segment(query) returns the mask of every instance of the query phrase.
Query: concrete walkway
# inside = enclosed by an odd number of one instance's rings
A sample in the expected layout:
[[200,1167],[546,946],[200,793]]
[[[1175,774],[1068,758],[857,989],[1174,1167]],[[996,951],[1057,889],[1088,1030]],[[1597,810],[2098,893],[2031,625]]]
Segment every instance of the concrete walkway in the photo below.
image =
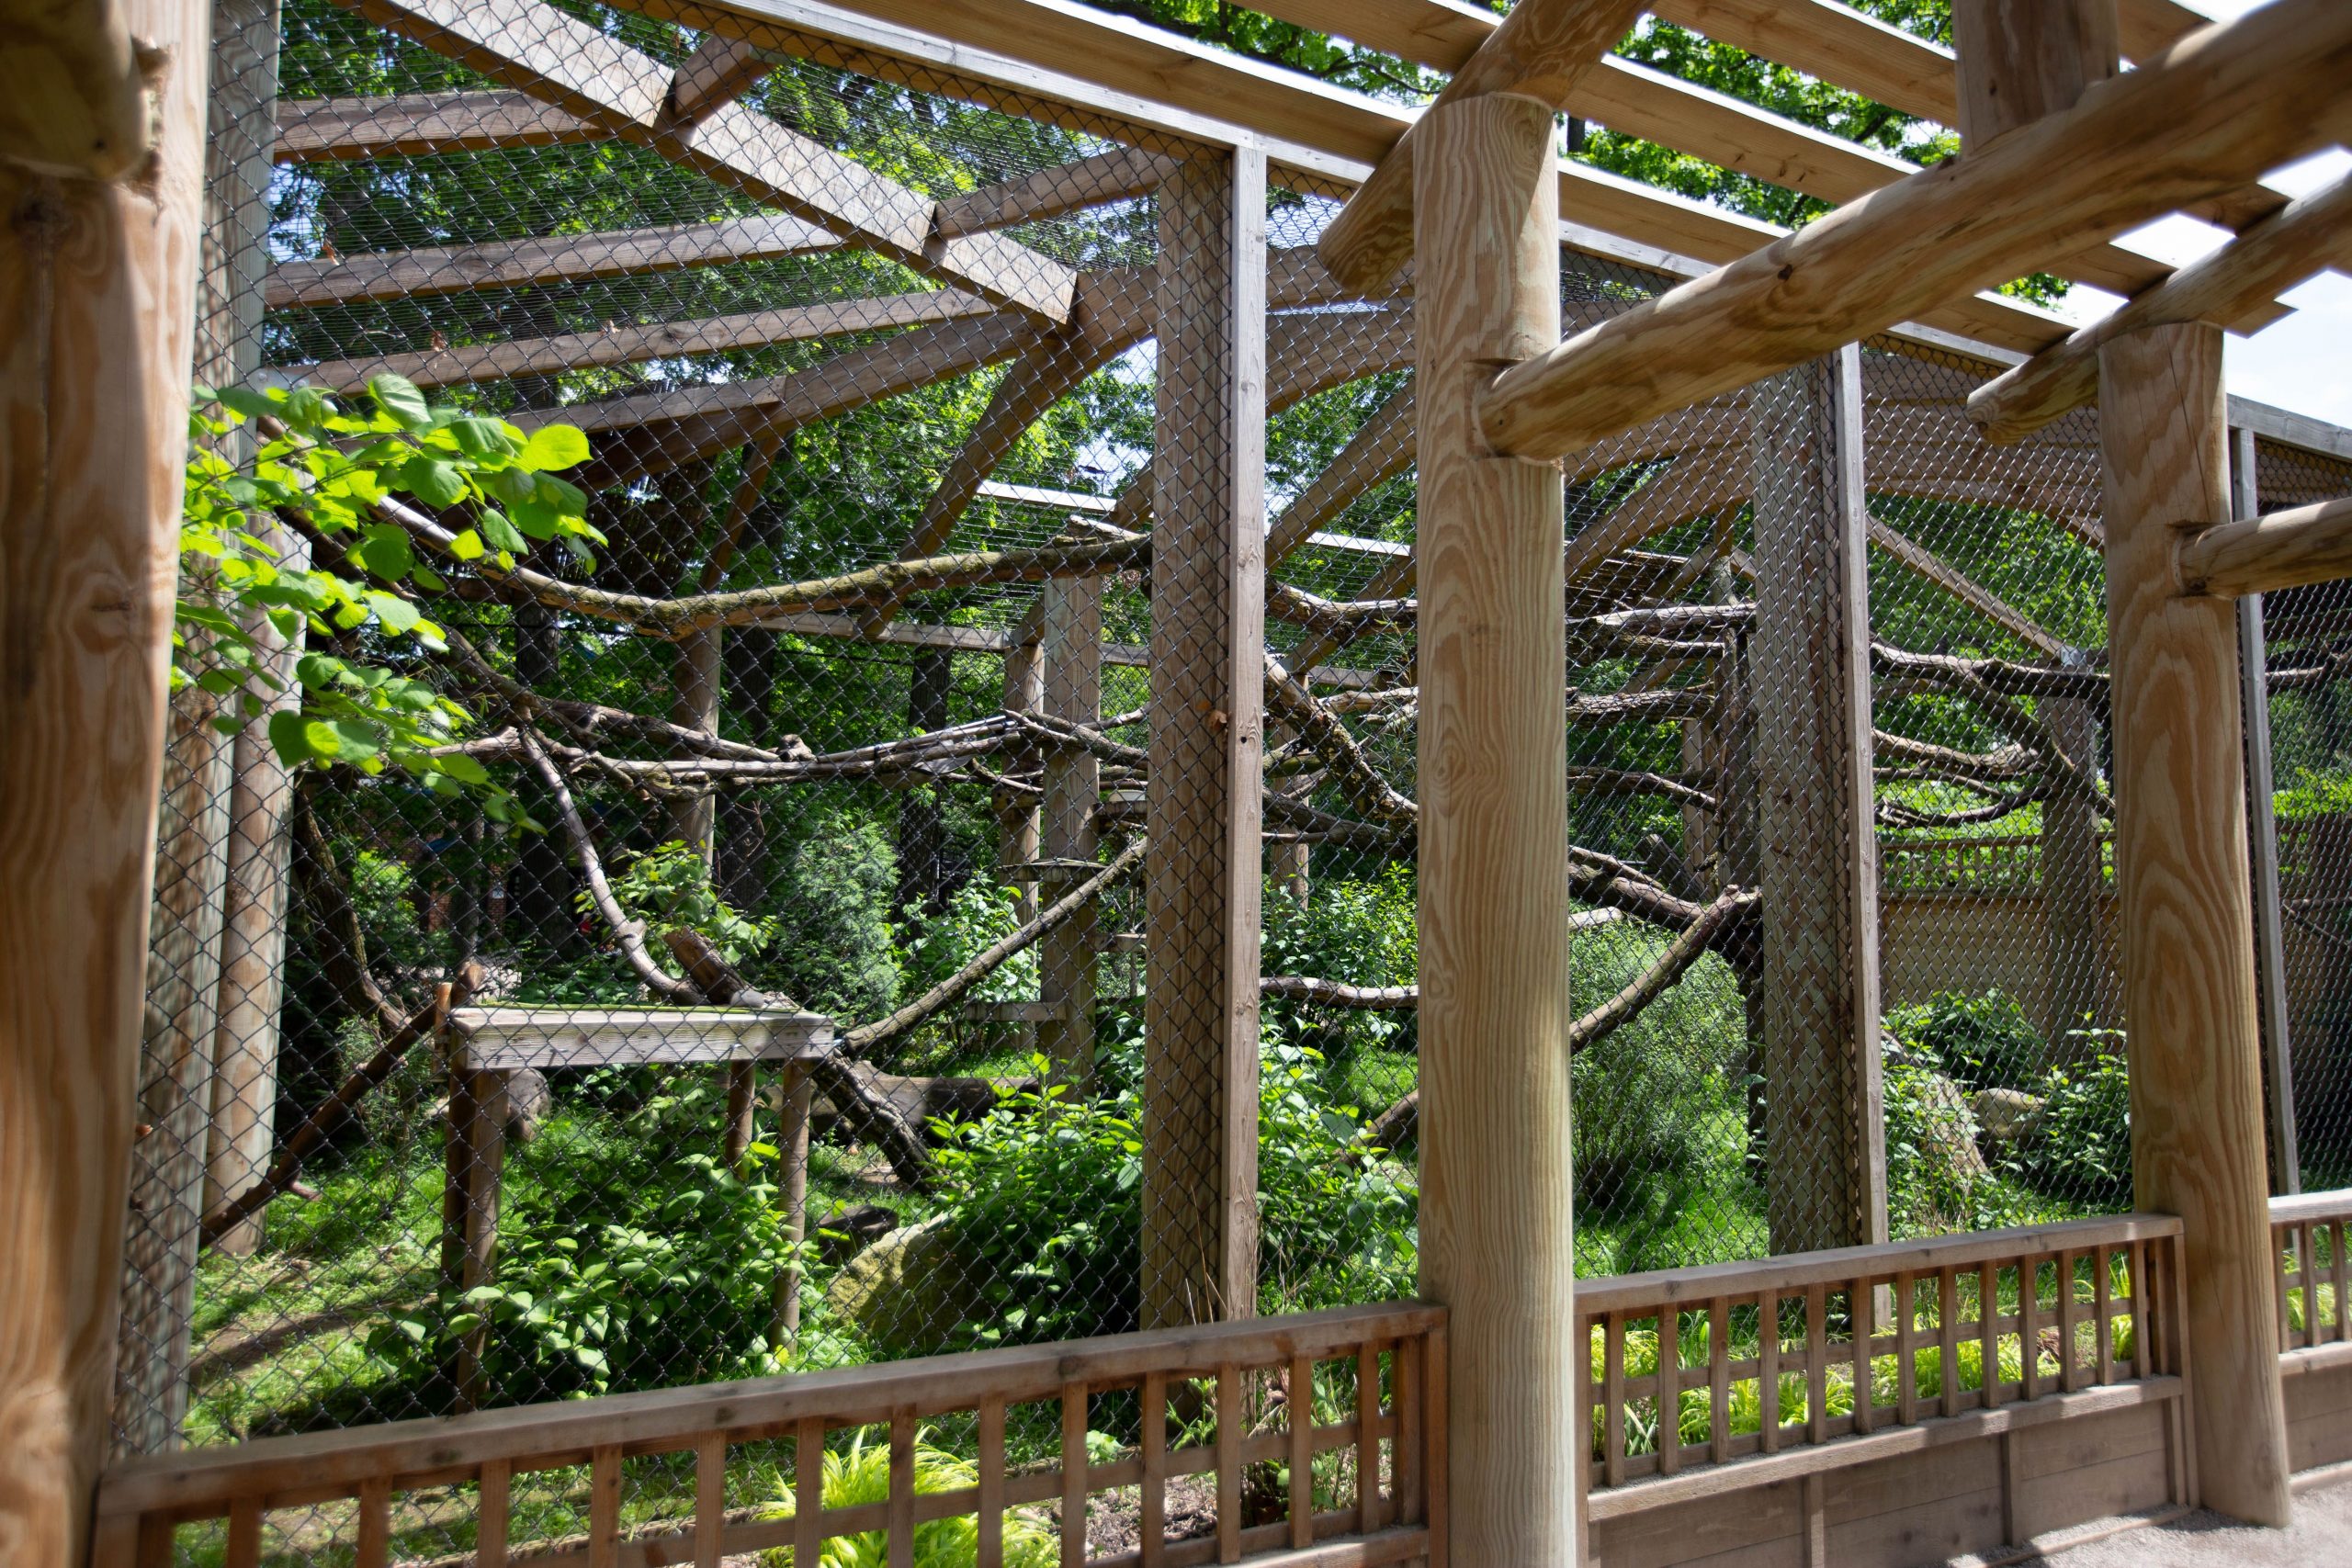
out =
[[2294,1524],[2283,1532],[2251,1528],[2207,1512],[2194,1512],[2165,1524],[2144,1527],[2025,1560],[2027,1564],[2058,1568],[2352,1568],[2352,1478],[2298,1493],[2295,1498]]

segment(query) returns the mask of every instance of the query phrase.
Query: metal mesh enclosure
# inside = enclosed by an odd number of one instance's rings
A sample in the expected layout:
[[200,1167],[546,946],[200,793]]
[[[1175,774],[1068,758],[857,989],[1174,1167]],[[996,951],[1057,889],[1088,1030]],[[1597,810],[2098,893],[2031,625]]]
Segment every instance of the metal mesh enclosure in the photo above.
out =
[[[1412,297],[1342,289],[1313,253],[1339,200],[1295,170],[773,31],[735,38],[605,7],[222,6],[198,381],[225,391],[309,387],[365,415],[376,378],[400,377],[472,459],[578,431],[582,534],[543,526],[546,487],[449,494],[408,467],[357,537],[254,508],[257,548],[347,578],[374,614],[253,621],[266,666],[307,690],[349,667],[456,708],[431,775],[360,752],[289,766],[275,725],[312,713],[191,645],[167,771],[117,1427],[129,1451],[1412,1296],[1416,1288],[1416,643]],[[1643,427],[1565,463],[1577,1269],[1611,1275],[2128,1209],[2127,1073],[2115,960],[2096,414],[1993,448],[1963,415],[1990,366],[1910,337],[1883,339]],[[2343,1032],[2340,593],[2312,589],[2268,606],[2294,1092],[2307,1181],[2341,1181],[2352,1142]],[[695,1507],[687,1468],[632,1459],[618,1502],[592,1500],[581,1467],[516,1478],[515,1537],[568,1541],[595,1506],[649,1530]],[[1572,251],[1563,297],[1571,332],[1675,280]],[[344,1512],[283,1508],[266,1521],[266,1561],[308,1561],[352,1532]],[[2343,493],[2344,467],[2265,446],[2264,505]],[[788,1438],[729,1472],[728,1509],[783,1509],[796,1453]],[[413,1501],[393,1520],[400,1562],[456,1560],[465,1530]],[[1352,1364],[1250,1399],[1354,1407]],[[1128,1453],[1142,1418],[1124,1395],[1087,1411],[1087,1442]],[[1058,1409],[1008,1411],[1005,1442],[1041,1454],[1064,1440]],[[203,438],[232,467],[273,435],[245,425]],[[946,1474],[978,1438],[945,1427],[922,1438]],[[1138,1528],[1114,1506],[1086,1526],[1097,1549]],[[1355,1484],[1339,1453],[1315,1461],[1326,1501]]]

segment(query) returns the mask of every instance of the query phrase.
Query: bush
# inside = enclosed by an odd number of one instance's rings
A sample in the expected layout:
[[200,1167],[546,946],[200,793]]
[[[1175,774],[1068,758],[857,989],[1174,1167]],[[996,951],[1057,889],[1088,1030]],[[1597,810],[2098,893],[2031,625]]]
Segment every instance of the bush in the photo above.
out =
[[2128,1068],[2120,1031],[2089,1032],[2097,1045],[2089,1064],[2073,1068],[2051,1067],[2032,1088],[2045,1100],[2038,1134],[2025,1143],[2015,1161],[2018,1173],[2041,1190],[2088,1205],[2113,1208],[2128,1205],[2133,1193]]
[[899,1001],[900,984],[890,919],[890,904],[897,878],[896,852],[888,834],[878,820],[857,821],[843,814],[821,818],[789,856],[786,879],[775,894],[779,907],[788,911],[789,931],[772,963],[760,970],[807,1008],[845,1021],[875,1019],[887,1014]]
[[1886,1031],[1917,1054],[1940,1063],[1944,1070],[1972,1089],[1993,1088],[2030,1088],[2051,1064],[2051,1049],[2013,998],[1996,988],[1973,997],[1957,992],[1942,992],[1923,1003],[1891,1010],[1884,1019]]
[[[1306,976],[1367,987],[1412,985],[1417,977],[1417,888],[1411,866],[1393,863],[1374,880],[1334,878],[1316,883],[1306,907],[1296,904],[1280,881],[1270,881],[1264,888],[1261,968],[1265,975]],[[1413,1011],[1337,1010],[1277,1002],[1268,1005],[1269,1015],[1303,1025],[1311,1018],[1314,1033],[1299,1035],[1333,1054],[1371,1047],[1397,1052],[1412,1052],[1417,1033]]]

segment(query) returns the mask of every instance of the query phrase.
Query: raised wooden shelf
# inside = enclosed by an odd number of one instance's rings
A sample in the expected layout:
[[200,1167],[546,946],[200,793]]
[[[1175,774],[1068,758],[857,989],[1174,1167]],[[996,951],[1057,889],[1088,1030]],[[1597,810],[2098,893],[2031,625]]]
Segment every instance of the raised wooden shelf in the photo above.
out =
[[835,1024],[829,1017],[795,1011],[705,1008],[673,1009],[581,1010],[555,1007],[496,1007],[454,1010],[447,1026],[453,1068],[489,1071],[628,1065],[782,1061],[820,1057],[836,1042]]

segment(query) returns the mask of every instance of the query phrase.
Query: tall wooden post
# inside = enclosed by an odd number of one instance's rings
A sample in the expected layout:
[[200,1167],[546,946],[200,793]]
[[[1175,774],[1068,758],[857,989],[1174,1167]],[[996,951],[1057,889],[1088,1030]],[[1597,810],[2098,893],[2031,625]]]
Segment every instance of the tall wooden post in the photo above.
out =
[[[2236,600],[2248,784],[2249,828],[2255,907],[2257,991],[2267,1080],[2272,1191],[2290,1195],[2301,1191],[2292,1053],[2285,969],[2267,665],[2267,639],[2261,594],[2249,594]],[[2260,514],[2256,444],[2253,431],[2232,431],[2232,490],[2233,515],[2249,518]]]
[[[2089,1022],[2108,1026],[2115,1022],[2113,984],[2107,937],[2107,884],[2098,814],[2094,804],[2080,792],[2059,791],[2043,800],[2041,879],[2045,921],[2044,971],[2049,987],[2041,1021],[2045,1036],[2056,1045]],[[2087,702],[2051,697],[2041,710],[2052,735],[2069,760],[2088,777],[2096,773],[2098,758],[2097,716]],[[2070,651],[2069,663],[2080,662],[2081,655]]]
[[1577,1505],[1586,1440],[1575,1397],[1581,1348],[1573,1333],[1568,1052],[1569,986],[1561,478],[1553,468],[1490,456],[1479,437],[1471,397],[1499,366],[1552,347],[1560,337],[1553,110],[1536,99],[1497,94],[1433,106],[1414,132],[1419,598],[1420,1267],[1422,1292],[1449,1307],[1448,1507],[1453,1561],[1500,1568],[1554,1568],[1577,1560]]
[[2178,595],[2171,560],[2177,528],[2230,517],[2221,328],[2194,323],[2150,329],[2113,339],[2100,349],[2100,404],[2123,995],[2129,1045],[2135,1204],[2184,1221],[2185,1342],[2192,1348],[2197,1470],[2204,1504],[2249,1521],[2284,1526],[2290,1506],[2256,1006],[2237,647],[2231,601]]
[[[1034,798],[1008,790],[1000,793],[995,802],[999,833],[998,858],[1001,877],[1018,888],[1017,918],[1024,924],[1035,919],[1039,906],[1034,871],[1030,869],[1039,857],[1041,840],[1040,807]],[[1019,642],[1005,652],[1002,705],[1007,712],[1040,712],[1044,699],[1042,656],[1038,642]]]
[[209,35],[207,0],[129,0],[67,8],[41,19],[87,67],[58,92],[89,95],[90,124],[153,125],[153,152],[101,143],[74,149],[85,164],[62,167],[52,151],[0,143],[0,197],[8,219],[0,250],[0,1235],[7,1238],[0,1305],[0,1557],[12,1562],[78,1564],[86,1550],[93,1485],[107,1449],[144,983],[186,444]]
[[[899,865],[895,903],[899,908],[915,908],[936,915],[944,909],[945,890],[942,811],[929,786],[902,788],[897,796],[898,826],[896,844]],[[907,721],[911,733],[929,733],[947,725],[953,671],[953,653],[945,649],[915,649],[910,660]]]
[[1148,1327],[1251,1315],[1255,1313],[1259,943],[1261,887],[1266,184],[1263,150],[1248,147],[1185,161],[1159,190],[1157,434],[1147,820],[1153,840],[1147,867],[1142,1322]]
[[1758,383],[1748,393],[1756,478],[1753,511],[1758,573],[1756,624],[1748,654],[1753,672],[1758,876],[1762,900],[1761,1071],[1766,1128],[1765,1179],[1772,1246],[1780,1253],[1884,1241],[1887,1221],[1880,1080],[1876,850],[1875,846],[1860,347],[1849,348]]
[[[1092,726],[1101,716],[1102,579],[1051,579],[1043,584],[1043,706],[1052,716]],[[1097,922],[1091,908],[1039,940],[1040,999],[1062,1010],[1038,1024],[1038,1047],[1069,1080],[1090,1081],[1094,1067],[1095,939]],[[1094,820],[1099,800],[1100,762],[1091,751],[1056,749],[1045,759],[1040,827],[1042,857],[1049,862],[1093,863],[1098,847]],[[1054,870],[1040,877],[1043,901],[1056,902],[1082,874]]]
[[[672,723],[709,735],[717,733],[720,717],[723,631],[713,628],[687,635],[673,645]],[[707,863],[715,861],[716,795],[708,791],[678,795],[670,803],[671,835],[698,853]]]
[[[242,1190],[267,1166],[273,1140],[287,908],[291,881],[292,776],[267,740],[266,720],[255,719],[232,740],[219,987],[212,1059],[211,1118],[202,1204],[206,1211]],[[245,383],[260,367],[278,61],[279,9],[276,0],[222,0],[216,9],[207,168],[204,323],[198,336],[198,378],[216,386]],[[244,628],[262,649],[262,668],[289,688],[301,639],[284,639],[258,608],[245,617]],[[254,521],[287,566],[307,564],[308,544],[285,527]],[[263,1223],[258,1215],[225,1232],[214,1245],[225,1254],[249,1254],[260,1242]]]

